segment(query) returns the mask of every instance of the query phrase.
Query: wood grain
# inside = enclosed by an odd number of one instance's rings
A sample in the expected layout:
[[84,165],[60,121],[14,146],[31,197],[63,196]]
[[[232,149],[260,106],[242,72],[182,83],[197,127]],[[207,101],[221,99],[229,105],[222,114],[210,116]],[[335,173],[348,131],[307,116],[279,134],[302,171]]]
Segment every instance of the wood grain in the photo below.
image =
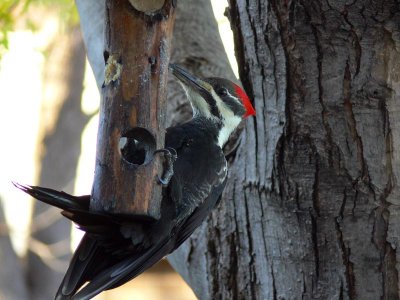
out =
[[156,156],[144,164],[133,164],[122,157],[120,146],[120,138],[129,134],[135,128],[144,128],[154,138],[155,144],[153,150],[164,147],[166,83],[167,78],[170,48],[170,43],[174,21],[174,8],[171,1],[166,1],[162,9],[151,15],[147,15],[134,9],[127,0],[106,1],[105,48],[105,81],[103,85],[97,148],[94,186],[92,192],[91,209],[105,211],[116,214],[158,218],[160,214],[161,186],[157,182],[156,176],[163,174],[162,157]]

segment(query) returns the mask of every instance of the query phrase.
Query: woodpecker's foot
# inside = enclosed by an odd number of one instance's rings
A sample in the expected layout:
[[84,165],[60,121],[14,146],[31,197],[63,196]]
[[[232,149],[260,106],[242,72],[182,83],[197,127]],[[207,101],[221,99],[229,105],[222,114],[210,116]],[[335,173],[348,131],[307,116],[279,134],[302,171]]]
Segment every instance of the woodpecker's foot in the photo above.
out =
[[171,148],[167,147],[169,148],[160,149],[155,151],[154,154],[159,153],[163,153],[165,158],[165,167],[164,174],[160,177],[161,176],[157,175],[158,182],[165,186],[167,186],[168,185],[174,173],[173,168],[173,163],[176,161],[177,157],[177,153],[175,149]]

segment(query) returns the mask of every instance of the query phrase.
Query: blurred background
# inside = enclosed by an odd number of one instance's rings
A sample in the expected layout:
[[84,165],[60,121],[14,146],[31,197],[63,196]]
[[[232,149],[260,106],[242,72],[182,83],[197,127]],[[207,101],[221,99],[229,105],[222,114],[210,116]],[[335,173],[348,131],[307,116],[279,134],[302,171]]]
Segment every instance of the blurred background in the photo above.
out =
[[[13,181],[21,183],[45,186],[79,195],[90,193],[93,179],[99,98],[99,93],[91,70],[86,59],[84,46],[79,27],[79,19],[73,0],[1,0],[0,5],[0,126],[1,134],[0,163],[0,299],[49,299],[53,297],[67,267],[71,252],[79,241],[81,234],[70,222],[63,219],[58,210],[35,202],[12,185]],[[123,287],[99,295],[95,299],[196,299],[193,293],[176,272],[164,260]],[[211,0],[223,42],[234,71],[236,71],[232,36],[229,23],[224,13],[227,1]]]

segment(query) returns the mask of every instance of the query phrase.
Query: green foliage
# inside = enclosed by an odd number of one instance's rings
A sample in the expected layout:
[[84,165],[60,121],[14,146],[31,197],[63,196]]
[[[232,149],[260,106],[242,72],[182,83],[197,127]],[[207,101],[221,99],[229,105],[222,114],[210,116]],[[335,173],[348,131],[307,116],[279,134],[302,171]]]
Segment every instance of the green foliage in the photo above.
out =
[[0,47],[4,48],[8,48],[8,32],[13,29],[14,21],[14,17],[12,13],[13,9],[15,8],[19,1],[17,0],[4,0],[0,2]]
[[35,31],[38,27],[37,24],[34,20],[34,16],[29,12],[33,8],[42,8],[57,13],[60,17],[60,21],[63,28],[66,28],[78,24],[79,20],[78,14],[73,0],[0,0],[0,58],[3,51],[8,48],[8,36],[9,32],[15,30],[16,24],[22,20],[24,28]]

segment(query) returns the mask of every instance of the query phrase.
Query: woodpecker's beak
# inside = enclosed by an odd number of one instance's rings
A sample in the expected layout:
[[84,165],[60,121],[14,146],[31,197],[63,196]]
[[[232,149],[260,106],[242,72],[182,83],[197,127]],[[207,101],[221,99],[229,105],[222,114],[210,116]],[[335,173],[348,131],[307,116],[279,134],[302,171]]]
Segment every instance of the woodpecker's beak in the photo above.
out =
[[169,67],[172,71],[172,74],[176,77],[186,86],[190,88],[199,94],[207,101],[207,99],[211,96],[212,98],[211,90],[212,92],[212,86],[208,83],[194,76],[179,66],[175,64],[170,64]]

